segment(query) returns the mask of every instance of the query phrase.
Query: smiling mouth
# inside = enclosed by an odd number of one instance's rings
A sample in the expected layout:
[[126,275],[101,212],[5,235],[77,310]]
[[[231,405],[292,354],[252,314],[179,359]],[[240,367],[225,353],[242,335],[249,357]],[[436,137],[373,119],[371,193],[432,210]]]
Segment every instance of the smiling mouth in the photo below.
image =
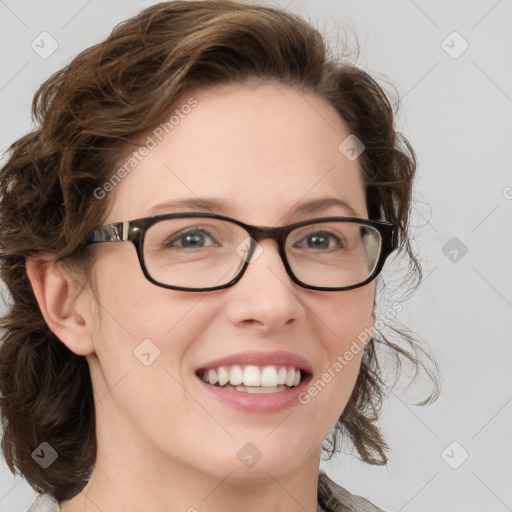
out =
[[248,365],[233,365],[207,369],[201,369],[196,372],[197,376],[206,383],[212,386],[227,389],[233,389],[240,392],[257,394],[270,393],[277,393],[291,389],[297,386],[304,380],[307,375],[304,371],[292,366],[282,365],[268,365],[264,366]]

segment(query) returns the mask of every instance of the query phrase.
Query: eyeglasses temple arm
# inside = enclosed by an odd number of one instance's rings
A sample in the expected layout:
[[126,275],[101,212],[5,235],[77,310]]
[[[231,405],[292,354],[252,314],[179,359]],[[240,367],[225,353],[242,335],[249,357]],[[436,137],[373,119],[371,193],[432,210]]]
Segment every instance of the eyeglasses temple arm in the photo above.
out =
[[119,242],[128,240],[128,236],[130,225],[128,221],[111,224],[97,228],[88,233],[86,240],[87,244],[111,242]]

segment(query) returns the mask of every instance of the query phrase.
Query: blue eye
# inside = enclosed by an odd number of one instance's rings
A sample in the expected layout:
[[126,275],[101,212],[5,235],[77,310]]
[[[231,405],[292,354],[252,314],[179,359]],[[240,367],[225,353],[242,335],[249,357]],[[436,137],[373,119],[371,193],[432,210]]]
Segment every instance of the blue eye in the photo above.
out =
[[[327,249],[332,248],[336,246],[342,246],[342,240],[337,236],[327,231],[316,231],[307,235],[303,240],[307,240],[307,248],[318,249]],[[333,241],[335,245],[331,245],[331,241]]]
[[[165,248],[171,248],[178,247],[190,249],[199,248],[205,247],[206,240],[209,239],[213,242],[213,239],[207,231],[199,229],[193,229],[181,233],[165,243]],[[216,244],[212,243],[210,246]]]

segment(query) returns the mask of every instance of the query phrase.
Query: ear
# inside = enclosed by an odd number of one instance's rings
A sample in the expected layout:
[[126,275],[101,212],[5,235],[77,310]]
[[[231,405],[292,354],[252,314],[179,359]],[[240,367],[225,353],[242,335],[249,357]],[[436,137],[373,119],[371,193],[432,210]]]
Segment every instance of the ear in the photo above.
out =
[[88,355],[94,352],[94,346],[92,340],[92,321],[88,305],[90,300],[80,284],[61,263],[55,261],[52,255],[38,255],[28,259],[26,263],[27,274],[30,281],[41,312],[49,328],[70,350],[79,355]]

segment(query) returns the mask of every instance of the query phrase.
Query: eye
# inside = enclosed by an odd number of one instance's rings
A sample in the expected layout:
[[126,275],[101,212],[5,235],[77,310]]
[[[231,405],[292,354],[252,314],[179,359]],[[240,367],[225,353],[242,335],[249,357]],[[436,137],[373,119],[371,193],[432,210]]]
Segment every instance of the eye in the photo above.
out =
[[[319,230],[307,234],[301,241],[306,241],[306,246],[307,248],[324,250],[333,248],[337,246],[342,248],[343,244],[342,239],[336,235],[330,232],[323,230]],[[300,242],[298,245],[302,245]]]
[[213,246],[216,244],[210,234],[206,230],[194,228],[180,233],[179,234],[169,238],[164,244],[166,248],[170,248],[177,247],[189,249],[200,248],[208,247],[207,242],[209,239],[212,243],[208,246]]

